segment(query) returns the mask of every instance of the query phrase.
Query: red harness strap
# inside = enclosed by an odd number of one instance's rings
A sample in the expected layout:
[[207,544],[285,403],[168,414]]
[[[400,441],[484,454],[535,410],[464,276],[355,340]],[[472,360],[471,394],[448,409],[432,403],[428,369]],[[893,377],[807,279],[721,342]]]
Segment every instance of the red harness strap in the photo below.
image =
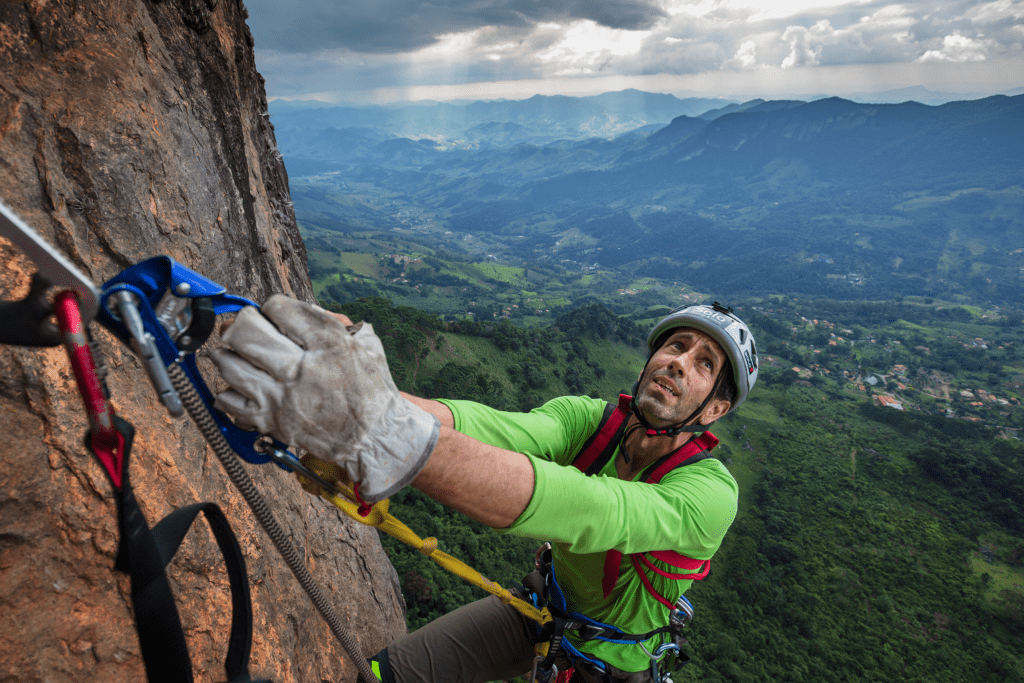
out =
[[635,554],[630,557],[638,558],[644,565],[660,575],[671,579],[680,580],[690,579],[695,580],[704,578],[710,570],[710,560],[697,560],[669,551],[652,551],[646,554],[673,566],[691,571],[702,570],[698,572],[689,574],[681,573],[674,573],[661,569],[648,560],[645,554]]
[[632,397],[621,393],[617,407],[609,414],[604,417],[598,429],[583,446],[573,462],[573,466],[586,473],[600,456],[604,453],[619,431],[621,426],[627,421]]
[[[661,576],[678,580],[700,580],[707,576],[710,570],[710,560],[697,560],[670,550],[659,550],[645,553],[655,559],[691,573],[672,573],[658,568],[642,553],[630,554],[630,559],[649,593],[670,609],[675,607],[655,590],[641,565],[648,567]],[[628,418],[631,396],[620,395],[618,405],[612,414],[605,417],[598,430],[590,439],[573,461],[574,466],[585,473],[607,446]],[[691,458],[714,448],[720,442],[711,432],[705,432],[698,435],[672,454],[658,463],[644,479],[644,483],[657,484],[668,473],[678,467],[686,464]],[[606,552],[602,585],[604,597],[608,597],[617,582],[623,554],[615,549]]]

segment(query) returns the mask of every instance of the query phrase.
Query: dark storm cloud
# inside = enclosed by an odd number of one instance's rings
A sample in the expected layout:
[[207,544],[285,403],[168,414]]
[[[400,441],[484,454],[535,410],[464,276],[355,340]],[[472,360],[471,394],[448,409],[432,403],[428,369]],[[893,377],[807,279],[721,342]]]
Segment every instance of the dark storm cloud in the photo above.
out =
[[564,18],[572,18],[589,19],[610,28],[632,30],[641,30],[650,28],[666,14],[661,8],[648,3],[636,1],[621,1],[591,2],[584,1],[567,3],[563,13],[544,20],[560,20]]
[[485,26],[525,29],[539,23],[588,19],[610,28],[636,30],[651,28],[666,13],[654,3],[641,0],[553,0],[546,2],[531,0],[440,1],[400,0],[353,0],[349,2],[331,2],[324,0],[248,0],[249,22],[258,49],[288,52],[304,52],[341,48],[363,53],[395,53],[410,52],[434,44],[438,35],[468,31]]

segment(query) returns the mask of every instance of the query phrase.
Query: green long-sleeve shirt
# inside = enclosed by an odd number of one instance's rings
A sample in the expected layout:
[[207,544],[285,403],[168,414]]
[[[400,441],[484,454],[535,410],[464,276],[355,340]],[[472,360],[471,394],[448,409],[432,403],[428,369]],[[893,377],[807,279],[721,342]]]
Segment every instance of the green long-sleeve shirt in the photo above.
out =
[[[581,447],[599,425],[606,402],[584,397],[563,397],[552,400],[529,413],[505,413],[468,401],[444,401],[455,417],[455,429],[485,443],[528,455],[535,472],[535,489],[527,508],[509,528],[499,531],[553,542],[555,572],[571,609],[630,633],[644,633],[667,624],[667,609],[646,591],[630,560],[623,559],[617,584],[607,599],[603,596],[602,583],[606,550],[615,549],[626,555],[645,551],[672,550],[697,560],[711,559],[736,515],[738,490],[735,480],[721,462],[711,458],[668,472],[658,485],[618,479],[613,457],[597,476],[588,477],[570,465]],[[628,672],[648,669],[651,662],[638,646],[592,641],[582,643],[572,640],[580,650]],[[693,581],[676,581],[648,572],[655,590],[673,603]],[[675,574],[682,571],[656,561],[655,565]]]

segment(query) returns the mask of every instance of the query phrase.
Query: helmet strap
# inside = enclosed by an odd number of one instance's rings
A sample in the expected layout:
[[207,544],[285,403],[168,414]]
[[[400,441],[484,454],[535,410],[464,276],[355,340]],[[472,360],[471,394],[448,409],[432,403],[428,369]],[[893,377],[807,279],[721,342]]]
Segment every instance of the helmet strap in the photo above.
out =
[[[646,429],[646,436],[674,436],[684,432],[697,432],[702,433],[710,427],[702,424],[688,424],[699,416],[717,393],[723,380],[724,371],[720,371],[716,378],[715,384],[702,403],[682,422],[667,428],[657,428],[651,425],[641,413],[637,405],[635,397],[636,390],[634,390],[634,396],[630,406],[631,412]],[[639,379],[636,386],[639,387]]]

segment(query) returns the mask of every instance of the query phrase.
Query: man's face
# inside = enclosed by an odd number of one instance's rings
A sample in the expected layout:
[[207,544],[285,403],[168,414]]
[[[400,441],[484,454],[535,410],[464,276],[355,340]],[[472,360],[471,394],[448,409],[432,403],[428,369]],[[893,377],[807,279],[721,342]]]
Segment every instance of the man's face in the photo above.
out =
[[[705,399],[711,391],[720,372],[726,361],[726,356],[717,342],[704,332],[691,328],[681,328],[674,331],[650,359],[636,398],[637,404],[646,419],[655,427],[677,424],[686,419]],[[708,404],[697,419],[698,423],[709,424],[729,411],[730,403],[714,398]]]

